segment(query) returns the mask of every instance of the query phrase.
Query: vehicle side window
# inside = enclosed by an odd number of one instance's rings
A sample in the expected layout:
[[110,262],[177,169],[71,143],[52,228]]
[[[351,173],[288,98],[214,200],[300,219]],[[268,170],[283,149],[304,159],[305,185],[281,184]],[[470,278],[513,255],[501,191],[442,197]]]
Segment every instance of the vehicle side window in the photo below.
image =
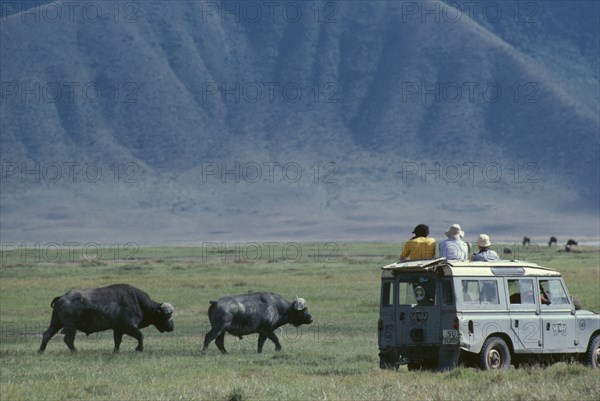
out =
[[567,296],[563,286],[561,280],[557,279],[547,279],[539,281],[540,289],[540,294],[542,305],[566,305],[571,304]]
[[509,298],[511,304],[535,304],[533,281],[532,279],[508,279]]
[[463,302],[468,303],[480,303],[479,296],[479,284],[478,280],[462,280],[462,292]]
[[481,303],[486,304],[499,304],[497,281],[493,280],[480,280],[480,295]]
[[462,292],[463,302],[467,303],[482,304],[499,304],[498,289],[497,280],[462,280]]
[[382,292],[382,297],[381,306],[383,307],[392,306],[393,304],[393,298],[394,294],[393,287],[393,282],[385,282],[383,283]]

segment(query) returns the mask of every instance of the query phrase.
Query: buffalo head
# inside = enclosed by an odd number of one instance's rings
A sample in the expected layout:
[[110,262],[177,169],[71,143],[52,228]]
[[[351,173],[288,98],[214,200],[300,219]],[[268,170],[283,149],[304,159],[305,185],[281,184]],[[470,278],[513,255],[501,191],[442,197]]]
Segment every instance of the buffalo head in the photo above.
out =
[[163,303],[158,306],[157,310],[156,321],[153,323],[157,329],[161,332],[170,332],[174,330],[174,323],[171,317],[174,310],[173,306],[168,303]]
[[305,299],[296,297],[296,299],[292,302],[291,306],[290,317],[290,323],[296,327],[297,327],[303,324],[311,324],[313,321],[312,317],[307,310],[307,303]]

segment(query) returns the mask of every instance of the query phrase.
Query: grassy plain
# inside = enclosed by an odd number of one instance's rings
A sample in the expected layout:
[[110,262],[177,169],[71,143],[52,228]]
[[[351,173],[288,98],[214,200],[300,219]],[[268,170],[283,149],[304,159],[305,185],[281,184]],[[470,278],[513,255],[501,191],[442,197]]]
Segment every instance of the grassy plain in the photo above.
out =
[[[3,252],[0,273],[0,400],[406,400],[600,400],[600,373],[578,364],[560,363],[547,367],[537,366],[500,372],[485,372],[463,367],[444,373],[379,370],[377,353],[377,329],[380,267],[397,259],[399,244],[365,243],[328,245],[318,244],[289,245],[286,253],[282,253],[283,244],[276,246],[263,244],[222,247],[164,247],[142,248],[125,259],[111,250],[102,251],[102,257],[86,258],[76,250],[60,257],[14,251]],[[135,341],[126,335],[119,354],[112,354],[112,332],[86,335],[78,333],[75,343],[80,351],[71,355],[58,334],[51,340],[44,355],[36,354],[41,334],[47,327],[51,315],[50,300],[70,289],[104,286],[113,283],[129,283],[146,291],[155,301],[172,303],[175,307],[175,332],[163,334],[151,327],[145,329],[145,352],[134,353]],[[262,355],[256,354],[256,334],[239,339],[226,335],[225,344],[230,354],[222,357],[213,342],[206,356],[200,354],[202,338],[209,328],[206,312],[209,300],[225,295],[265,290],[277,292],[290,299],[297,295],[307,299],[315,323],[298,328],[286,327],[278,333],[284,350],[275,354],[273,344],[268,340]],[[580,298],[584,308],[600,311],[600,253],[598,247],[581,247],[578,253],[568,253],[546,248],[520,250],[513,247],[515,256],[555,268],[562,272],[572,294]]]

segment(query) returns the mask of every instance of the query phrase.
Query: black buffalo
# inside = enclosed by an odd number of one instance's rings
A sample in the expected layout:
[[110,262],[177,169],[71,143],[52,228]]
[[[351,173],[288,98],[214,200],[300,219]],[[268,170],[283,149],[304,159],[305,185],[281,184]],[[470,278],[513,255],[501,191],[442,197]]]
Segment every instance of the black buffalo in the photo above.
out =
[[210,301],[210,306],[208,310],[208,314],[212,329],[206,334],[202,353],[206,353],[208,346],[214,339],[217,346],[223,354],[228,353],[224,347],[224,337],[226,332],[240,338],[244,335],[258,333],[258,353],[262,352],[264,343],[268,337],[275,345],[275,350],[280,352],[281,348],[278,338],[273,331],[286,324],[291,324],[297,327],[303,324],[310,324],[313,320],[307,309],[306,301],[300,297],[291,302],[285,301],[280,295],[272,293],[254,293],[220,298],[218,301]]
[[143,351],[143,336],[140,329],[153,324],[161,332],[172,332],[175,326],[172,319],[173,307],[167,303],[159,303],[152,301],[146,293],[132,286],[125,284],[116,284],[101,288],[69,291],[62,296],[54,298],[51,303],[53,310],[51,321],[48,329],[44,332],[39,352],[43,352],[49,340],[62,328],[65,335],[63,340],[71,351],[76,351],[74,344],[76,329],[88,334],[112,329],[114,333],[114,351],[118,352],[124,333],[138,340],[136,351]]
[[549,247],[553,245],[551,244],[557,245],[557,238],[553,236],[551,236],[549,240],[548,245]]

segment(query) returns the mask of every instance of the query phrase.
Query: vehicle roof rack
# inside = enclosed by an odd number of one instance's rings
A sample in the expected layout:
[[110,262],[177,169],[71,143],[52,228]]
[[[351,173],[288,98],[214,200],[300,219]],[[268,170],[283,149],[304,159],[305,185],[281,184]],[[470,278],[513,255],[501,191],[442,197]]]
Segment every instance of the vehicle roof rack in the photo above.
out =
[[494,267],[513,268],[533,268],[550,271],[556,271],[555,269],[541,266],[536,263],[514,259],[510,260],[500,260],[492,262],[468,261],[450,261],[445,258],[439,258],[435,259],[419,260],[393,263],[382,267],[383,270],[434,270],[438,267],[443,267],[447,266],[451,268],[490,268]]

